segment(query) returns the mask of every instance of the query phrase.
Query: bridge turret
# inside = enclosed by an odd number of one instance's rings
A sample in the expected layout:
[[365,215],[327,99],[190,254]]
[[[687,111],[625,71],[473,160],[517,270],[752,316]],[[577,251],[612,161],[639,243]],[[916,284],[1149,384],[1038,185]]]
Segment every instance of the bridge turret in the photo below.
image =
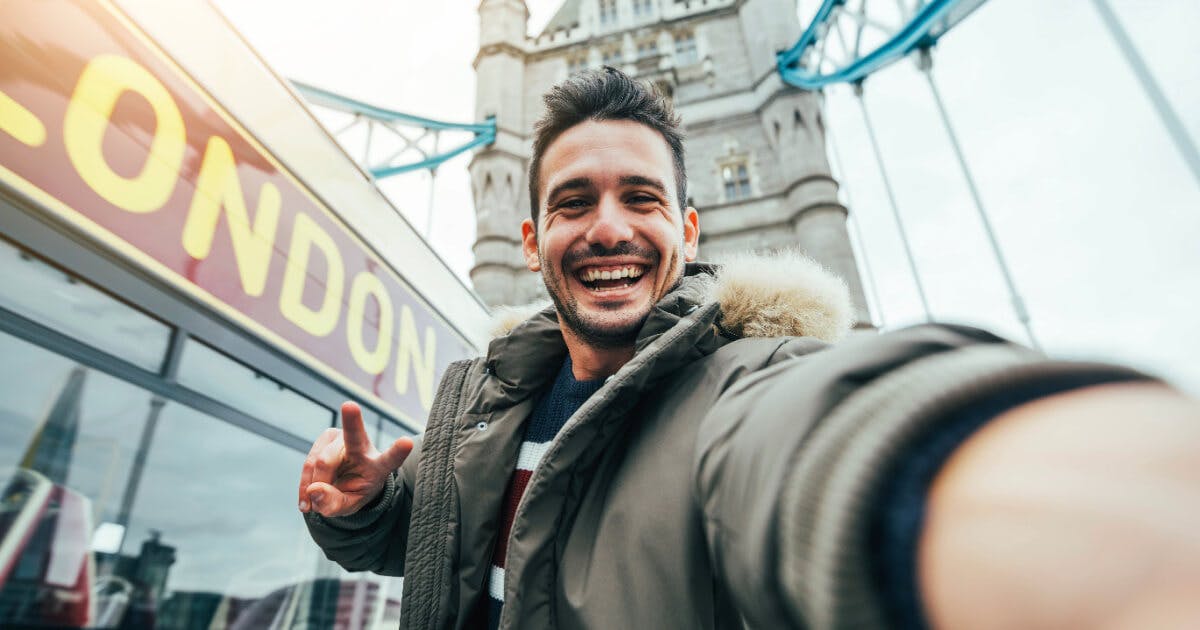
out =
[[476,241],[474,245],[475,264],[471,271],[472,282],[478,294],[491,306],[525,303],[536,298],[541,285],[537,275],[526,270],[521,253],[519,227],[529,208],[526,169],[529,147],[525,118],[526,25],[529,13],[524,0],[482,0],[478,9],[480,20],[480,48],[474,63],[477,77],[476,102],[476,119],[495,117],[498,136],[493,144],[478,151],[469,166],[477,219]]
[[524,0],[482,0],[478,8],[478,12],[480,16],[480,35],[479,40],[481,49],[494,44],[508,44],[520,46],[525,38],[526,28],[529,12]]

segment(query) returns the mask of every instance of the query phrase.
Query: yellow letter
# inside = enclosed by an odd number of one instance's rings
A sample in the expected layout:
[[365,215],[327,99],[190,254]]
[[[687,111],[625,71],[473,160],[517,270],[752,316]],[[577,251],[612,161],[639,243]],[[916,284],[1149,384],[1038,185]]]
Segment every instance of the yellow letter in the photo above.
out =
[[242,286],[247,295],[260,296],[265,288],[280,211],[281,197],[277,188],[269,182],[263,183],[260,190],[258,208],[251,226],[238,177],[233,153],[227,142],[218,136],[212,136],[208,143],[196,183],[196,188],[182,235],[184,248],[195,259],[205,259],[210,253],[222,207],[226,208],[226,214]]
[[434,373],[436,349],[436,334],[432,327],[426,327],[424,350],[420,347],[415,321],[409,305],[402,305],[401,310],[395,384],[398,392],[402,395],[407,393],[408,385],[409,365],[411,361],[421,406],[428,411],[431,407],[434,391]]
[[[363,271],[356,275],[351,287],[348,304],[347,336],[349,348],[356,363],[369,374],[378,374],[384,370],[390,357],[394,320],[393,306],[384,286],[376,276],[369,271]],[[368,295],[373,296],[379,305],[378,339],[374,351],[368,351],[363,345],[364,311]]]
[[[302,329],[315,336],[320,337],[327,335],[335,328],[339,317],[344,280],[344,269],[343,262],[332,238],[305,214],[296,214],[280,299],[280,307],[283,315]],[[325,293],[319,310],[311,310],[302,303],[304,289],[307,284],[309,255],[314,245],[323,253],[328,267],[325,282]]]
[[[184,122],[178,108],[167,89],[147,69],[127,58],[110,54],[96,56],[84,69],[66,109],[64,124],[65,146],[70,159],[82,179],[99,195],[114,205],[130,212],[147,213],[156,211],[166,203],[175,187],[186,147]],[[148,101],[155,113],[156,123],[149,152],[141,173],[131,179],[114,172],[103,155],[102,143],[113,111],[119,99],[127,91],[137,93]]]
[[24,144],[31,147],[39,147],[46,142],[46,129],[41,120],[32,112],[18,103],[2,91],[0,91],[0,131],[5,132]]

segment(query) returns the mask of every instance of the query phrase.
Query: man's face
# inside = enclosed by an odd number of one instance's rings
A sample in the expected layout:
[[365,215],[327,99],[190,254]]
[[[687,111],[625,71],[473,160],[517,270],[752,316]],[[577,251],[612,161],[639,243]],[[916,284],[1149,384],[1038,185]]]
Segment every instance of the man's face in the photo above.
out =
[[695,260],[699,232],[697,212],[693,208],[678,209],[672,155],[664,138],[652,128],[630,121],[585,121],[565,131],[548,146],[541,163],[539,196],[540,208],[537,230],[530,219],[522,224],[524,252],[529,270],[540,271],[562,322],[587,344],[599,347],[618,347],[631,344],[650,311],[680,277],[684,262]]

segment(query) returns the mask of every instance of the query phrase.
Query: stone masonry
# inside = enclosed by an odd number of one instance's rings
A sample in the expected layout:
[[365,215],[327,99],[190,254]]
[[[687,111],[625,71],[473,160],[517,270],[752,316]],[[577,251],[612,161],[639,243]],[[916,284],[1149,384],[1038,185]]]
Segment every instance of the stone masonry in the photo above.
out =
[[775,71],[775,53],[793,44],[801,32],[792,0],[566,0],[539,36],[526,36],[528,11],[523,0],[482,0],[480,7],[480,48],[474,64],[477,74],[476,117],[495,116],[498,128],[497,142],[476,152],[470,168],[478,224],[472,280],[478,293],[490,306],[521,304],[545,297],[539,276],[526,270],[520,253],[519,224],[528,214],[527,172],[533,123],[542,112],[541,94],[553,84],[582,69],[609,65],[656,84],[672,97],[684,124],[690,204],[701,212],[701,260],[718,260],[727,253],[796,247],[842,277],[850,287],[860,328],[871,325],[846,226],[847,209],[840,203],[827,160],[821,95],[786,86]]

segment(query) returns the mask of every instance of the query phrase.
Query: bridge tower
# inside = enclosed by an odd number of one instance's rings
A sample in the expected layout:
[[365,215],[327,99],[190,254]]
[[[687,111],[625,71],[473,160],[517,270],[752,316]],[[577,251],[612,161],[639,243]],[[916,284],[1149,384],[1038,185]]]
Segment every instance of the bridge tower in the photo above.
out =
[[[542,290],[535,276],[524,270],[517,240],[519,221],[529,214],[526,174],[532,125],[543,109],[540,96],[551,85],[582,69],[611,65],[634,77],[655,83],[672,98],[684,124],[690,203],[699,209],[701,220],[701,260],[718,260],[727,253],[796,247],[842,277],[850,287],[860,327],[871,323],[846,227],[847,208],[840,203],[826,154],[821,95],[784,84],[775,67],[775,52],[789,48],[799,36],[800,26],[791,0],[566,0],[539,36],[526,36],[527,10],[522,0],[483,0],[480,6],[480,50],[476,60],[478,116],[497,116],[498,142],[478,153],[471,166],[479,222],[472,279],[478,292],[490,305],[527,302]],[[515,187],[507,188],[510,175]]]
[[518,305],[533,301],[542,290],[539,277],[526,269],[521,251],[520,223],[529,213],[526,172],[530,153],[530,125],[526,124],[525,68],[526,64],[526,25],[529,14],[524,0],[482,0],[478,9],[480,20],[480,47],[474,62],[477,78],[476,101],[476,120],[495,117],[496,137],[494,143],[477,151],[469,166],[477,223],[477,233],[474,247],[475,263],[469,274],[477,292],[488,305]]

